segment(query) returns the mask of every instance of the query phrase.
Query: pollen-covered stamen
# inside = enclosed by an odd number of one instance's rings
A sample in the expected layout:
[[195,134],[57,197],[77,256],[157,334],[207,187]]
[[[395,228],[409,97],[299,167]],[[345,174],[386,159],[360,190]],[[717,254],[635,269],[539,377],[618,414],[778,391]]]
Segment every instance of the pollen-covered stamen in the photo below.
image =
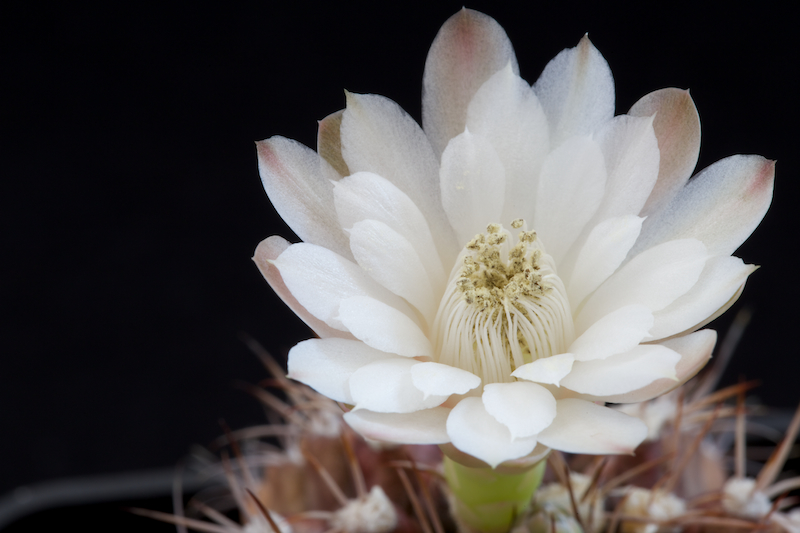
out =
[[489,224],[486,233],[479,234],[466,245],[461,255],[460,262],[453,271],[437,314],[435,326],[438,362],[462,368],[481,376],[484,384],[514,381],[510,375],[516,368],[540,358],[562,353],[572,340],[573,332],[571,313],[563,284],[557,275],[552,258],[545,253],[534,231],[528,231],[523,220],[519,219],[511,223],[513,229],[521,229],[513,246],[509,243],[511,236],[500,224]]

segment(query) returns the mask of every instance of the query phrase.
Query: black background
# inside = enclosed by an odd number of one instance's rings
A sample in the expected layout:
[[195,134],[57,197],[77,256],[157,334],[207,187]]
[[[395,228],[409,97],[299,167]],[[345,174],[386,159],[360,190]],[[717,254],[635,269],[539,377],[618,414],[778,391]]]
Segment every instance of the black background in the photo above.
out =
[[[462,6],[459,0],[420,8],[399,3],[244,3],[215,5],[172,2],[165,5],[3,2],[0,12],[0,198],[2,202],[2,320],[0,324],[0,494],[19,485],[58,477],[170,466],[194,443],[207,443],[219,433],[219,418],[236,428],[264,420],[257,402],[235,387],[236,381],[258,382],[266,374],[237,337],[247,331],[280,358],[309,332],[275,297],[249,259],[257,243],[271,234],[293,235],[277,217],[260,186],[253,141],[279,134],[315,147],[316,121],[344,106],[343,89],[388,95],[419,120],[421,79],[427,50],[441,24]],[[761,1],[748,10],[732,9],[733,3],[704,4],[699,8],[669,2],[652,11],[628,5],[471,2],[468,6],[495,16],[514,42],[522,77],[533,83],[548,60],[587,33],[611,65],[617,87],[617,113],[623,113],[643,94],[667,86],[690,87],[702,120],[703,142],[698,169],[734,153],[757,153],[778,161],[775,200],[763,223],[736,255],[764,266],[752,276],[741,302],[715,326],[723,332],[736,309],[749,305],[756,312],[725,379],[730,384],[741,374],[766,382],[756,393],[769,405],[792,408],[800,397],[796,348],[798,285],[797,274],[798,56],[790,7],[781,12]]]

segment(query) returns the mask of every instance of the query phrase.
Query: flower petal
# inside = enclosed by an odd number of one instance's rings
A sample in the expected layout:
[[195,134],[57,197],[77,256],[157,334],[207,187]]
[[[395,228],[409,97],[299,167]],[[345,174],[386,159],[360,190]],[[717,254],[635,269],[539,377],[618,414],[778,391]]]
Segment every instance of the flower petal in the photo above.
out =
[[341,226],[346,229],[350,229],[358,222],[365,220],[376,220],[382,222],[402,236],[412,244],[435,286],[442,286],[446,280],[444,270],[428,224],[420,211],[407,195],[386,179],[373,173],[359,172],[334,183],[334,201]]
[[415,313],[403,299],[393,294],[372,279],[356,264],[323,247],[305,243],[299,243],[290,246],[273,261],[291,294],[314,316],[333,328],[345,331],[346,329],[338,317],[340,302],[352,296],[368,296],[379,300],[399,310],[409,317],[416,317]]
[[417,253],[411,244],[401,235],[382,222],[374,220],[365,220],[355,224],[350,232],[351,249],[358,263],[370,276],[392,292],[404,298],[418,309],[427,320],[428,324],[432,324],[438,303],[433,300],[439,295],[434,290],[429,277]]
[[732,298],[737,294],[749,275],[756,270],[757,266],[744,264],[741,259],[730,256],[719,256],[709,259],[698,281],[693,288],[663,309],[655,313],[655,323],[651,333],[654,339],[665,338],[698,327],[725,305],[730,305]]
[[411,368],[412,381],[415,387],[424,393],[426,399],[430,395],[441,395],[464,394],[481,385],[481,378],[470,372],[448,365],[432,362],[422,362],[415,365]]
[[349,412],[344,414],[344,420],[358,433],[370,439],[387,442],[410,444],[442,444],[450,441],[446,431],[446,421],[451,409],[438,407],[412,413],[394,414],[375,413],[364,409]]
[[394,357],[390,354],[376,350],[359,341],[342,339],[310,339],[297,344],[289,352],[287,377],[302,382],[330,399],[350,404],[355,403],[350,391],[349,381],[354,372],[360,368],[373,362]]
[[679,354],[661,345],[640,345],[624,353],[611,356],[601,360],[575,361],[570,374],[560,381],[562,386],[582,394],[587,394],[598,397],[621,394],[641,388],[661,378],[677,380],[675,369],[680,358]]
[[564,50],[548,63],[541,75],[534,85],[534,89],[546,113],[550,126],[552,146],[557,146],[570,137],[577,135],[590,135],[606,122],[612,119],[614,114],[614,84],[611,72],[606,61],[585,35],[576,47]]
[[639,235],[643,219],[635,216],[624,216],[606,220],[596,225],[590,233],[586,242],[580,250],[572,273],[566,281],[570,304],[573,310],[577,310],[586,297],[599,287],[603,282],[617,270],[627,256]]
[[394,357],[376,361],[360,367],[352,375],[349,381],[351,395],[357,409],[364,408],[374,412],[387,413],[408,413],[438,406],[447,399],[448,395],[424,395],[422,391],[415,387],[412,380],[411,368],[420,363],[412,359]]
[[659,172],[660,155],[657,141],[653,126],[653,117],[635,117],[624,115],[615,117],[597,133],[597,141],[603,152],[608,174],[604,198],[594,220],[599,222],[608,218],[629,215],[637,215],[645,204],[656,182]]
[[313,315],[295,298],[287,287],[278,269],[272,262],[290,246],[289,242],[278,236],[273,236],[266,239],[259,244],[255,251],[253,259],[260,271],[271,287],[289,308],[300,318],[319,336],[323,338],[330,337],[338,337],[350,339],[355,339],[352,335],[346,332],[333,328]]
[[532,437],[513,439],[508,428],[487,412],[481,399],[474,397],[468,397],[461,400],[452,410],[447,419],[447,433],[454,446],[460,450],[488,463],[493,468],[507,460],[520,458],[532,452],[536,445],[536,437]]
[[587,361],[606,358],[612,355],[626,352],[636,346],[644,339],[650,336],[649,332],[654,323],[653,313],[645,306],[633,304],[622,307],[604,316],[593,324],[570,345],[568,351],[574,355],[577,361]]
[[597,210],[603,197],[606,180],[606,172],[602,153],[597,143],[588,137],[572,137],[550,153],[544,162],[541,170],[536,201],[533,225],[549,254],[558,262],[572,245]]
[[[690,379],[702,369],[710,359],[716,340],[717,336],[715,331],[706,329],[685,336],[667,340],[659,344],[678,353],[681,357],[675,368],[676,379],[666,378],[657,379],[645,387],[622,394],[608,395],[603,396],[602,400],[615,403],[633,403],[646,401],[662,395],[678,387]],[[585,399],[602,399],[598,398],[588,397]]]
[[324,246],[347,258],[351,258],[348,239],[339,225],[333,202],[333,186],[330,180],[330,175],[322,171],[322,166],[330,166],[312,150],[295,141],[277,136],[257,143],[259,170],[264,188],[273,205],[280,216],[303,241]]
[[551,423],[556,415],[556,401],[552,394],[545,388],[532,382],[488,383],[484,388],[482,399],[485,410],[499,422],[505,425],[511,433],[512,439],[534,437]]
[[343,158],[342,153],[340,130],[344,110],[340,110],[329,115],[320,121],[318,125],[317,148],[319,155],[329,163],[337,172],[341,176],[347,176],[351,174],[347,165]]
[[557,416],[553,423],[539,434],[539,441],[552,448],[571,453],[592,454],[631,454],[635,449],[647,436],[647,426],[640,420],[588,401],[571,398],[557,400]]
[[654,247],[635,257],[615,273],[589,297],[584,307],[578,314],[576,322],[576,334],[581,334],[603,316],[625,305],[638,304],[646,306],[652,311],[661,310],[692,288],[698,280],[708,258],[705,246],[695,238],[670,241]]
[[560,386],[560,381],[571,371],[575,358],[573,354],[569,353],[563,353],[539,359],[519,367],[510,375],[517,378],[535,382]]
[[502,27],[492,18],[482,13],[465,8],[448,19],[439,31],[428,53],[423,78],[422,113],[423,127],[437,155],[441,155],[450,139],[464,131],[468,105],[482,84],[498,71],[510,63],[513,73],[519,73],[512,45]]
[[531,222],[540,168],[549,151],[549,130],[546,116],[532,88],[514,72],[509,64],[486,81],[477,92],[469,104],[466,127],[470,132],[488,139],[499,157],[505,171],[505,197],[502,217],[498,219],[491,219],[506,225],[521,217]]
[[628,114],[639,117],[654,117],[653,127],[658,143],[660,158],[658,178],[646,203],[640,214],[644,216],[651,216],[660,212],[685,184],[691,175],[697,162],[700,148],[700,123],[698,113],[688,90],[673,88],[666,88],[649,93],[634,104]]
[[641,236],[634,249],[634,253],[672,239],[695,238],[702,241],[712,255],[730,255],[747,239],[763,218],[772,200],[775,162],[756,155],[734,155],[719,161],[705,169],[687,183],[660,213],[649,218],[644,223]]
[[438,160],[427,138],[417,123],[394,102],[382,96],[347,93],[347,106],[344,112],[340,130],[343,156],[351,172],[367,171],[375,173],[390,181],[413,201],[426,218],[438,249],[449,258],[454,257],[457,251],[455,240],[441,204]]
[[505,195],[505,172],[497,154],[488,140],[478,135],[466,131],[451,140],[443,153],[440,171],[440,180],[442,203],[450,223],[454,229],[459,243],[466,244],[478,233],[485,231],[487,223],[500,221]]
[[354,336],[368,345],[379,350],[407,357],[426,356],[432,355],[433,349],[428,339],[420,328],[406,315],[394,307],[371,297],[363,296],[353,296],[342,301],[339,307],[339,320]]

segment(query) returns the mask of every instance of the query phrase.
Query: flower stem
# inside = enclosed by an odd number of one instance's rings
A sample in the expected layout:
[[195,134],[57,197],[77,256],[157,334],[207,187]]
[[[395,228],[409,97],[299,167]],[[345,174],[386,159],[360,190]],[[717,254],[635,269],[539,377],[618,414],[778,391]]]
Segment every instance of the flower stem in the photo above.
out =
[[444,461],[444,474],[449,487],[453,495],[452,509],[461,530],[485,533],[507,533],[515,521],[529,506],[534,493],[541,483],[545,467],[546,461],[541,461],[534,466],[520,473],[502,473],[490,468],[474,468],[465,466],[445,456]]

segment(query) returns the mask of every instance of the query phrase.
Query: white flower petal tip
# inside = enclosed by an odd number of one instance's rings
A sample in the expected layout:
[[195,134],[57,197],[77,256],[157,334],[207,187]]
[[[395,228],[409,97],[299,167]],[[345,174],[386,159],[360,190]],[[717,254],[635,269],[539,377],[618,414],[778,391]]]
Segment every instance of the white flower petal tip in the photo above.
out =
[[426,400],[429,395],[441,395],[464,394],[481,385],[481,379],[470,372],[454,367],[433,362],[423,362],[412,366],[411,371],[412,381],[415,387],[424,393]]
[[517,368],[511,375],[519,379],[524,379],[529,381],[560,386],[560,381],[570,373],[576,357],[570,353],[562,353],[546,358],[540,359]]
[[447,433],[454,446],[460,450],[488,464],[493,468],[506,461],[521,458],[531,453],[537,445],[536,437],[513,438],[507,426],[495,419],[492,415],[488,413],[481,398],[468,397],[461,400],[452,410],[447,419]]
[[556,401],[552,394],[545,388],[537,384],[528,382],[513,382],[511,383],[491,384],[485,385],[482,399],[484,408],[494,419],[506,426],[510,432],[512,440],[534,437],[551,423],[556,415]]
[[568,398],[557,401],[557,416],[553,423],[539,434],[538,438],[541,443],[552,448],[571,453],[594,454],[632,454],[636,448],[647,436],[647,426],[640,420],[609,408],[597,405],[589,401]]
[[352,411],[344,414],[344,419],[355,431],[368,438],[383,442],[411,444],[443,444],[450,441],[446,429],[446,421],[451,409],[438,407],[410,413],[377,413],[366,410]]
[[393,307],[376,299],[365,296],[353,296],[342,301],[339,307],[338,319],[354,336],[368,345],[379,350],[408,357],[432,355],[433,351],[430,341],[415,323],[405,314]]

